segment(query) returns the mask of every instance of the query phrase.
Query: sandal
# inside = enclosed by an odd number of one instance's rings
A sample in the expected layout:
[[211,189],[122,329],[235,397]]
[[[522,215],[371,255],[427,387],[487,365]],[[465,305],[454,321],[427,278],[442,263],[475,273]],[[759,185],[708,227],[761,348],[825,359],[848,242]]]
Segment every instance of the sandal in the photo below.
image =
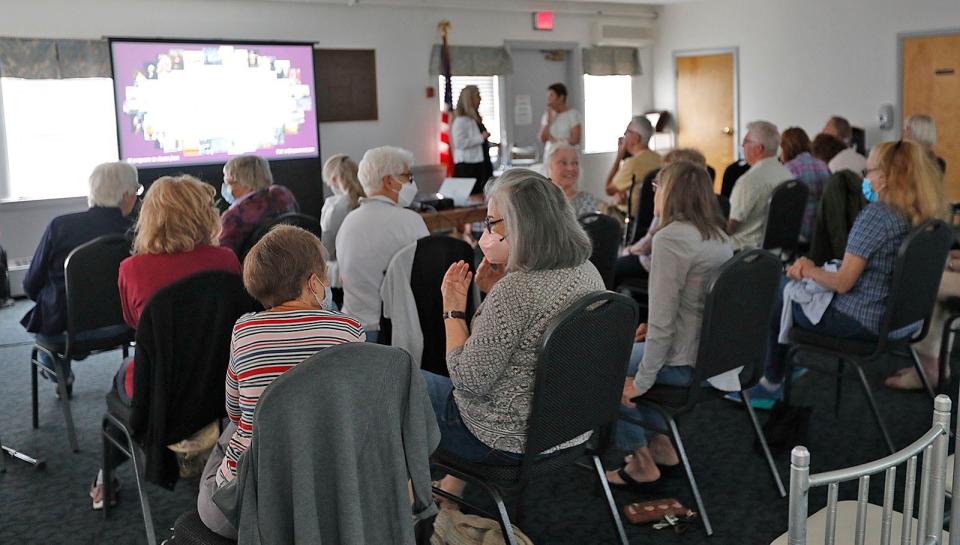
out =
[[915,368],[909,367],[901,370],[887,377],[884,381],[885,386],[892,389],[908,391],[919,390],[923,389],[923,384]]
[[625,482],[621,483],[615,483],[608,481],[608,486],[612,489],[628,491],[641,494],[656,494],[663,490],[663,479],[661,478],[655,481],[643,482],[638,481],[631,477],[626,471],[626,464],[616,470],[617,475]]
[[[104,488],[102,484],[98,485],[95,477],[90,489],[89,494],[92,501],[92,510],[102,510],[104,505],[104,501],[103,497],[104,493]],[[120,487],[120,481],[117,477],[113,477],[112,496],[110,499],[110,506],[112,507],[116,505]]]

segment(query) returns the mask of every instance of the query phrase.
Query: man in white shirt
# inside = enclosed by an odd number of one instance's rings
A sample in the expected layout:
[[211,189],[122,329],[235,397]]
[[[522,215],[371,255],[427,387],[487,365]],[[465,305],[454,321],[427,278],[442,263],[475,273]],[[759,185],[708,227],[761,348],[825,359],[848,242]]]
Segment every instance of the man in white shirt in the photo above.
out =
[[747,125],[748,130],[743,142],[744,158],[751,167],[737,182],[731,194],[731,209],[728,229],[735,249],[760,246],[769,209],[769,200],[774,189],[782,183],[793,178],[791,172],[779,162],[777,155],[780,137],[777,127],[772,123],[765,121],[754,121]]
[[850,170],[862,176],[866,170],[866,158],[851,147],[852,137],[852,128],[848,120],[839,116],[833,116],[827,122],[822,132],[833,136],[841,140],[848,147],[839,153],[829,162],[828,166],[829,170],[833,173],[843,170]]
[[381,307],[380,290],[388,264],[397,251],[418,239],[430,235],[421,215],[407,208],[418,191],[410,170],[414,158],[408,150],[386,146],[367,150],[359,164],[358,177],[367,197],[361,199],[359,207],[347,214],[336,237],[336,249],[344,296],[343,312],[359,319],[366,332],[368,341],[376,342],[379,335]]

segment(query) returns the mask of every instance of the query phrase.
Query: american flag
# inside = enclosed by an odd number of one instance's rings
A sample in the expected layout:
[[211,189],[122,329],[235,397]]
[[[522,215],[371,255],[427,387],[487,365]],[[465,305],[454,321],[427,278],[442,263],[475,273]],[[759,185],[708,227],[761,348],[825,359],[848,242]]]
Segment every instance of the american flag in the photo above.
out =
[[447,176],[453,176],[453,161],[450,140],[450,125],[453,109],[452,85],[451,80],[451,65],[447,34],[450,25],[449,21],[443,21],[438,25],[441,32],[442,39],[441,54],[441,73],[444,78],[444,106],[441,112],[440,144],[439,148],[440,162],[445,167]]

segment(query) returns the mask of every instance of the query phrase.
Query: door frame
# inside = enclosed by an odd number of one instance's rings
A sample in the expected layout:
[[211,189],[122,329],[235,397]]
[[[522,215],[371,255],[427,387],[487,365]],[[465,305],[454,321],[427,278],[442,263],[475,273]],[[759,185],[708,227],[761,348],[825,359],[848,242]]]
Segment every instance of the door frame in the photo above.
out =
[[[676,132],[675,147],[679,142],[679,124],[680,118],[679,114],[678,85],[678,58],[722,54],[732,54],[733,62],[733,127],[734,133],[732,155],[735,160],[742,159],[740,151],[741,132],[740,111],[739,46],[730,46],[728,47],[720,47],[674,50],[672,54],[674,93],[674,103]],[[719,171],[717,175],[723,175]]]
[[896,109],[893,129],[896,135],[902,134],[902,120],[904,116],[903,105],[903,78],[904,64],[903,51],[905,39],[943,36],[954,35],[960,35],[960,28],[948,28],[942,29],[923,31],[902,32],[897,34],[897,68]]
[[[567,75],[573,79],[567,82],[568,92],[577,98],[573,102],[568,104],[583,114],[584,108],[582,61],[581,46],[579,42],[567,41],[504,40],[504,45],[508,52],[516,50],[534,51],[545,50],[565,50],[568,55],[568,68],[575,73]],[[501,76],[501,145],[513,146],[514,142],[514,112],[513,79],[516,75],[512,73]],[[534,123],[539,125],[539,117],[533,112]],[[581,142],[585,136],[585,131],[581,137]]]

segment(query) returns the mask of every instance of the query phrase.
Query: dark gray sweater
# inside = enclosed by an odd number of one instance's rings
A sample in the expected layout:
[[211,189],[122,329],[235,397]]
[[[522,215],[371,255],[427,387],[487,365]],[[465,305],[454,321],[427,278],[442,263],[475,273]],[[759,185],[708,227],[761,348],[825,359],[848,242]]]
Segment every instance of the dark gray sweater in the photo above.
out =
[[[404,350],[366,343],[351,343],[325,349],[276,379],[262,395],[254,415],[254,433],[250,447],[241,458],[236,479],[221,488],[213,499],[238,529],[239,544],[411,545],[414,541],[413,522],[434,514],[428,458],[439,442],[439,432],[424,380]],[[407,481],[411,483],[415,501],[411,507]]]

